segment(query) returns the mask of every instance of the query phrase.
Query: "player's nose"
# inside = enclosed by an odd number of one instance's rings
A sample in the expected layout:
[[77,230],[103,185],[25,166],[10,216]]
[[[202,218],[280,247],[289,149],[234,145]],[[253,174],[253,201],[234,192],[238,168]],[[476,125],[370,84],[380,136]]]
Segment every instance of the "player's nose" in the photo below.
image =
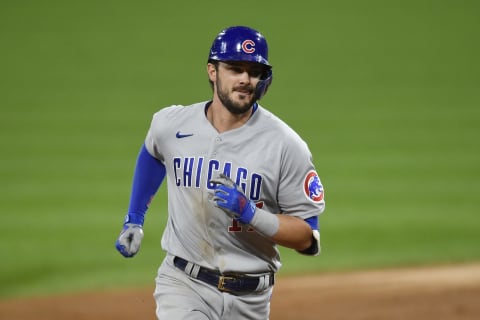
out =
[[239,75],[241,83],[243,84],[251,82],[250,81],[251,75],[248,70],[243,70]]
[[248,74],[248,70],[244,70],[246,69],[242,70],[242,72],[240,72],[239,76],[241,81],[249,81],[250,79],[250,75]]

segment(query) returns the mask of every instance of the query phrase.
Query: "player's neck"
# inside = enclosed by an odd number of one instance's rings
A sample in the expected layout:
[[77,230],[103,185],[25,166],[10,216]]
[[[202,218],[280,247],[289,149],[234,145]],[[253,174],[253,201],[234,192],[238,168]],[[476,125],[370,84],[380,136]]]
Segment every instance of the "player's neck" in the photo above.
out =
[[251,116],[252,112],[251,113],[252,109],[242,114],[234,114],[229,111],[220,103],[213,101],[209,107],[208,107],[206,115],[208,120],[217,131],[221,133],[238,128],[244,125],[248,120]]

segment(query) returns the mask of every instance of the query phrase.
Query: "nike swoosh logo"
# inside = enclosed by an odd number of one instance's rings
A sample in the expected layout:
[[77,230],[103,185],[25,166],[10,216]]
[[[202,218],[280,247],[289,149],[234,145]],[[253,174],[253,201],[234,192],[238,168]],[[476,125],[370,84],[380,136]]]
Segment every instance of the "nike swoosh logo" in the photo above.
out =
[[180,138],[178,139],[183,138],[193,136],[193,134],[183,134],[179,131],[177,131],[176,136],[176,138]]

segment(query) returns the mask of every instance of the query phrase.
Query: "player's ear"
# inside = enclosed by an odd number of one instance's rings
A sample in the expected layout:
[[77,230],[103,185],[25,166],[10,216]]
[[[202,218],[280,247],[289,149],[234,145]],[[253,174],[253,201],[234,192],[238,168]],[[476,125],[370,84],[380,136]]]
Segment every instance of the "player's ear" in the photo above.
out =
[[208,63],[207,66],[207,73],[210,81],[212,82],[216,82],[216,79],[217,69],[216,65],[212,63]]

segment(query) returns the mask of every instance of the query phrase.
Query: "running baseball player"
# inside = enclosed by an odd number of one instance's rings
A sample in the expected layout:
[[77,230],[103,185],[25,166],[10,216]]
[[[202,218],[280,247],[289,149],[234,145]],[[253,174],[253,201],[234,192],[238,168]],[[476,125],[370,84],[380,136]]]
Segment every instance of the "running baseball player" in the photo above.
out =
[[277,244],[307,255],[318,255],[320,251],[319,216],[325,207],[323,186],[314,166],[308,146],[287,124],[258,104],[272,82],[272,67],[268,60],[268,47],[265,37],[254,29],[242,26],[234,26],[221,31],[213,41],[207,63],[207,73],[213,92],[212,99],[187,106],[175,105],[164,108],[155,114],[137,159],[129,208],[122,230],[116,242],[116,248],[124,257],[133,257],[139,250],[143,235],[144,220],[149,204],[165,177],[168,185],[168,219],[161,243],[166,255],[158,271],[154,296],[156,303],[156,314],[159,319],[268,319],[275,276],[281,265]]

